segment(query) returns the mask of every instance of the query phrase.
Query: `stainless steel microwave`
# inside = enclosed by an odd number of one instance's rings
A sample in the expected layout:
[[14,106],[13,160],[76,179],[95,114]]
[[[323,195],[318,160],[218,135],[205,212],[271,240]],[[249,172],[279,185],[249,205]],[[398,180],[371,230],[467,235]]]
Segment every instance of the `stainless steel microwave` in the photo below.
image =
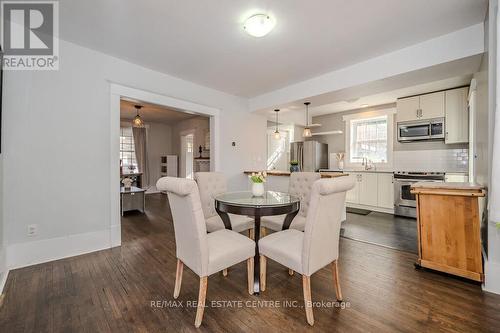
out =
[[445,136],[444,129],[445,122],[445,118],[434,118],[434,119],[411,121],[402,122],[398,122],[397,126],[398,136],[398,142],[408,142],[426,140],[444,140]]

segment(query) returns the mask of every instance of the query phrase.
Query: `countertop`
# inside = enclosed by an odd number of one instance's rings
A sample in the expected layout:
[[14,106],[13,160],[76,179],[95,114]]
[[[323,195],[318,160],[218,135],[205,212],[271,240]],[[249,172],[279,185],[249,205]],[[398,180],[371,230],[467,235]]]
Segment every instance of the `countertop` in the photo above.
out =
[[483,190],[486,188],[481,185],[473,183],[461,182],[417,182],[410,187],[413,189],[431,189],[454,190],[462,190],[469,191],[471,190],[476,191]]
[[[348,176],[348,173],[336,172],[320,172],[322,178],[335,178],[337,177]],[[271,170],[270,171],[266,171],[267,175],[270,176],[290,176],[291,172],[287,171]],[[250,174],[260,172],[258,171],[244,171],[245,174]]]

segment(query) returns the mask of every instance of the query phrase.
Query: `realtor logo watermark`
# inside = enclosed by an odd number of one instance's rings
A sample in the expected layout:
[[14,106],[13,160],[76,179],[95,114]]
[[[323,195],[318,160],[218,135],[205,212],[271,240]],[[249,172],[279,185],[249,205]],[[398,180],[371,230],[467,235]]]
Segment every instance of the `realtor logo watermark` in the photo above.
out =
[[3,63],[3,69],[8,70],[58,70],[59,66],[59,48],[58,31],[59,27],[58,6],[58,1],[1,1],[1,26],[2,30],[1,35],[1,44],[4,52]]

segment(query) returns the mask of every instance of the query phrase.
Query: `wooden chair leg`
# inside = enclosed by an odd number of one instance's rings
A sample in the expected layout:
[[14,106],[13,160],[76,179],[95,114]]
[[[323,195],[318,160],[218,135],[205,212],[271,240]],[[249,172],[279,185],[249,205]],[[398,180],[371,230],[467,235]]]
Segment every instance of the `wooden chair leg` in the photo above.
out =
[[223,269],[222,273],[225,278],[228,274],[228,269],[226,268],[227,269]]
[[293,276],[294,275],[294,271],[291,269],[289,269],[288,272],[290,276]]
[[332,262],[332,271],[333,279],[336,295],[336,297],[338,301],[342,301],[343,299],[340,285],[338,269],[338,260],[336,260]]
[[199,293],[195,323],[196,328],[200,327],[203,317],[205,304],[207,288],[207,282],[208,277],[206,276],[204,277],[200,277]]
[[249,229],[248,232],[248,237],[253,240],[255,239],[255,236],[254,229]]
[[179,259],[177,259],[177,265],[175,282],[174,293],[174,299],[177,299],[180,293],[181,285],[182,281],[183,267],[183,262]]
[[263,293],[266,289],[266,275],[267,259],[265,256],[261,255],[260,256],[260,289]]
[[310,280],[310,276],[307,276],[303,275],[303,288],[305,307],[307,321],[309,325],[313,326],[314,324],[314,320],[312,304],[311,293]]
[[253,295],[254,293],[254,258],[252,257],[247,260],[247,273],[248,287],[248,291],[250,295]]
[[261,233],[261,238],[266,236],[267,234],[267,229],[265,227],[261,227],[261,231],[260,235]]

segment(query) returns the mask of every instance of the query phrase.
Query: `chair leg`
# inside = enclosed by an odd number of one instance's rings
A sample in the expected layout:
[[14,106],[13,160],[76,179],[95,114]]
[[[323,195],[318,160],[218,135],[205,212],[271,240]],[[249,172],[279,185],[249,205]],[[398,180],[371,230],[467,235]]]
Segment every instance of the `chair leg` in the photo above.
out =
[[314,320],[312,304],[311,296],[310,277],[311,276],[307,276],[303,275],[303,288],[305,307],[307,321],[309,325],[313,326],[314,324]]
[[261,238],[266,236],[267,234],[267,228],[263,227],[261,227]]
[[336,297],[338,301],[342,301],[343,299],[340,285],[338,269],[338,260],[336,260],[332,262],[332,266],[333,280],[336,293]]
[[203,317],[205,304],[207,288],[207,281],[208,277],[206,276],[204,277],[200,277],[199,293],[197,307],[196,317],[195,322],[195,326],[196,328],[200,327]]
[[247,260],[247,273],[248,287],[248,291],[250,295],[253,295],[254,291],[254,258],[252,257],[248,259]]
[[294,275],[294,271],[291,269],[289,269],[288,272],[290,276],[293,276]]
[[183,262],[179,259],[177,259],[177,265],[175,282],[174,293],[174,299],[177,299],[180,293],[181,285],[182,281],[183,267]]
[[254,229],[249,229],[248,232],[248,237],[253,240],[255,239]]
[[228,269],[226,268],[227,269],[223,269],[222,273],[225,278],[228,274]]
[[263,293],[265,291],[266,287],[266,275],[267,259],[264,255],[260,255],[260,289]]

